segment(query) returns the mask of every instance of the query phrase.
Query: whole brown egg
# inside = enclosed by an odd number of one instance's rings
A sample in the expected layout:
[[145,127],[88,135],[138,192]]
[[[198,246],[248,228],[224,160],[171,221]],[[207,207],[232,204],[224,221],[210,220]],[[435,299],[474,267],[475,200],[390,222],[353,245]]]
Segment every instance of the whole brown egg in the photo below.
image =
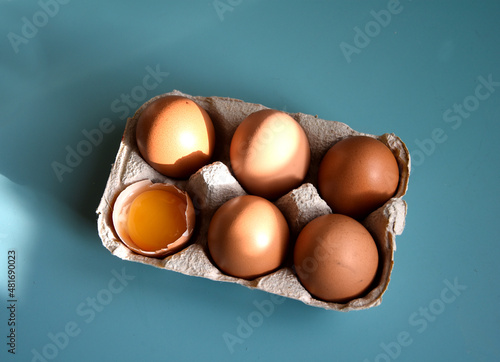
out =
[[327,152],[321,162],[318,175],[318,185],[321,197],[325,200],[335,213],[341,213],[360,220],[381,206],[395,194],[399,181],[399,171],[396,159],[389,148],[379,140],[366,136],[352,136],[335,143]]
[[211,256],[216,265],[226,274],[245,279],[252,279],[269,273],[278,268],[284,262],[289,242],[289,229],[286,221],[280,210],[271,202],[261,197],[252,195],[244,195],[232,199],[223,204],[214,214],[209,225],[208,236],[208,248]]
[[186,178],[210,161],[214,150],[215,142],[215,132],[211,119],[205,110],[196,103],[188,98],[179,96],[165,96],[155,100],[144,109],[139,117],[136,129],[136,139],[139,150],[146,162],[159,172],[167,176],[177,178]]
[[365,227],[357,221],[347,216],[339,214],[327,214],[314,219],[305,226],[298,236],[294,249],[294,266],[299,279],[305,288],[314,296],[325,301],[343,303],[364,295],[369,289],[377,273],[379,257],[377,247],[371,235]]
[[253,113],[246,117],[238,127],[233,135],[230,147],[230,159],[232,168],[237,180],[249,193],[271,199],[276,199],[300,185],[308,172],[310,160],[310,151],[308,139],[300,124],[287,114],[280,111],[269,109],[265,109]]

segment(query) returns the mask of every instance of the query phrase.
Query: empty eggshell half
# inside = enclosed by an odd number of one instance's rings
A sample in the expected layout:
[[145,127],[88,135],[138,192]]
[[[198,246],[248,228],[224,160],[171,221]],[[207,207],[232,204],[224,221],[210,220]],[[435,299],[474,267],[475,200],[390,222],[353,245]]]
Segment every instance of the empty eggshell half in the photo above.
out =
[[[160,257],[174,253],[185,247],[189,241],[194,229],[195,223],[195,211],[191,200],[188,194],[174,185],[161,183],[153,183],[149,180],[142,180],[134,183],[125,188],[118,196],[113,206],[112,219],[115,231],[123,243],[130,249],[136,253],[151,257]],[[174,199],[178,199],[179,217],[183,218],[180,225],[182,234],[173,241],[162,243],[166,245],[157,249],[146,248],[138,245],[137,241],[134,241],[130,231],[129,219],[131,207],[138,196],[153,190],[158,190],[170,193]],[[154,227],[162,227],[160,224]]]
[[[119,149],[98,208],[98,230],[104,246],[114,255],[122,259],[141,263],[193,276],[197,276],[221,282],[231,282],[300,301],[308,305],[331,310],[346,311],[366,309],[380,304],[382,297],[388,286],[394,261],[395,236],[401,234],[405,226],[406,202],[402,199],[407,189],[410,171],[410,155],[404,143],[396,135],[389,133],[378,136],[357,132],[344,123],[321,119],[316,116],[300,113],[287,113],[305,130],[311,149],[309,170],[302,184],[273,202],[280,210],[287,221],[293,241],[305,225],[315,218],[333,212],[317,191],[319,164],[326,153],[337,141],[355,135],[365,135],[379,140],[389,148],[397,160],[399,171],[399,183],[395,194],[384,204],[361,221],[373,237],[379,252],[379,268],[371,290],[361,297],[341,303],[329,302],[315,298],[302,286],[293,267],[293,261],[290,255],[278,270],[252,280],[243,279],[224,274],[211,262],[207,242],[207,237],[210,221],[216,210],[228,200],[247,193],[231,172],[229,150],[232,137],[239,124],[251,113],[268,108],[262,105],[229,98],[192,96],[178,91],[174,91],[153,98],[140,107],[134,116],[128,119]],[[194,173],[188,180],[171,178],[161,174],[148,165],[140,155],[135,138],[135,131],[138,117],[144,108],[153,101],[167,95],[184,96],[194,101],[208,113],[213,123],[218,141],[213,156],[213,162]],[[188,193],[194,206],[197,224],[189,244],[177,252],[163,257],[152,257],[139,254],[126,247],[115,232],[112,220],[113,202],[127,186],[141,180],[150,180],[154,183],[169,183]]]

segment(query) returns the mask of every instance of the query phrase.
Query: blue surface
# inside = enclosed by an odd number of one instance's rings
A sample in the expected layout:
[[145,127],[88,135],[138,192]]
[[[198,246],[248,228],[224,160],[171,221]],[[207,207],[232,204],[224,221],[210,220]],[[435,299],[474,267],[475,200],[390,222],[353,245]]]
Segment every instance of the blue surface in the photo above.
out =
[[[500,55],[500,4],[496,1],[409,1],[337,2],[208,0],[204,1],[69,1],[54,7],[54,1],[0,1],[0,153],[0,361],[17,361],[276,360],[381,361],[500,361],[500,316],[498,219],[499,213]],[[321,118],[344,122],[359,131],[375,134],[394,132],[405,141],[413,156],[413,168],[406,200],[409,205],[406,228],[397,241],[394,272],[381,306],[364,311],[344,313],[321,310],[290,299],[276,305],[269,294],[127,262],[111,255],[97,236],[95,211],[118,147],[127,116],[136,109],[121,102],[122,94],[135,94],[138,103],[174,88],[193,95],[233,97],[287,111],[316,114]],[[113,123],[89,152],[58,178],[51,164],[65,163],[69,148],[74,150],[106,117]],[[7,277],[9,249],[16,251],[15,356],[8,352],[9,319]],[[144,94],[139,88],[149,68],[162,72],[155,87]],[[269,310],[258,315],[262,302]]]

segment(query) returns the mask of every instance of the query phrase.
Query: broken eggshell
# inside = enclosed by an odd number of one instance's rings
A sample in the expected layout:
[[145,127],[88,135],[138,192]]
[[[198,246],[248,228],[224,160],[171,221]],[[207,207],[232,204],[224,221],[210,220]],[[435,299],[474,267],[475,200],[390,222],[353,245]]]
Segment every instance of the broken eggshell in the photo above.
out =
[[[308,305],[331,310],[346,311],[366,309],[380,304],[382,297],[388,286],[393,265],[396,235],[401,234],[405,226],[406,203],[402,198],[406,192],[410,173],[410,155],[404,143],[396,135],[389,133],[378,136],[357,132],[344,123],[320,119],[316,116],[299,113],[287,113],[302,126],[308,138],[311,149],[310,168],[302,185],[291,191],[274,202],[284,215],[295,238],[308,221],[332,211],[317,191],[317,176],[320,162],[328,149],[341,139],[355,135],[365,135],[378,139],[390,149],[396,158],[399,170],[399,184],[395,195],[361,222],[371,233],[377,245],[380,257],[379,267],[373,287],[366,295],[344,303],[325,302],[312,296],[299,281],[289,259],[280,269],[269,274],[252,280],[248,280],[225,275],[210,261],[207,244],[207,235],[209,223],[214,212],[225,202],[232,198],[246,193],[232,174],[229,156],[229,147],[233,134],[240,123],[250,114],[267,107],[230,98],[193,96],[176,91],[153,97],[140,107],[133,117],[129,118],[98,209],[98,230],[104,246],[114,255],[125,260],[138,262],[192,276],[197,276],[217,281],[236,283],[249,288],[253,288],[300,301]],[[212,119],[218,140],[213,159],[217,161],[203,167],[187,180],[176,180],[160,174],[145,162],[139,154],[135,138],[135,130],[138,118],[144,108],[156,99],[168,95],[180,95],[191,99],[205,109]],[[144,179],[162,183],[171,183],[188,192],[195,208],[197,225],[190,244],[177,253],[161,258],[148,257],[133,252],[121,242],[114,231],[111,217],[113,201],[126,186]]]
[[[160,257],[175,253],[186,246],[190,239],[194,229],[195,223],[195,211],[191,200],[188,194],[172,184],[157,183],[153,183],[149,180],[142,180],[134,183],[125,188],[118,196],[114,204],[112,215],[112,221],[116,232],[123,243],[131,250],[139,254],[150,257]],[[132,239],[129,233],[127,224],[131,205],[137,197],[147,191],[162,190],[173,194],[185,202],[185,217],[186,227],[181,236],[161,249],[155,250],[145,250],[137,245]]]

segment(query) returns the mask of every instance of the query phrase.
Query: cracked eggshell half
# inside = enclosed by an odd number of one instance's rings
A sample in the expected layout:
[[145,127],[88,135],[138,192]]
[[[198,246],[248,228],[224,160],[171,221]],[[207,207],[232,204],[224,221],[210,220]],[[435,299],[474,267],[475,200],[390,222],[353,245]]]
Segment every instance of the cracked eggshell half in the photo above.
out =
[[[116,232],[121,241],[130,249],[136,253],[146,256],[153,257],[161,257],[172,254],[182,249],[188,244],[193,232],[195,224],[195,211],[191,200],[187,193],[172,184],[158,183],[154,183],[149,180],[143,180],[130,185],[121,192],[118,196],[113,207],[112,220]],[[130,222],[132,206],[139,196],[143,195],[147,192],[156,190],[168,193],[170,198],[175,204],[171,209],[166,211],[169,215],[167,217],[172,219],[172,211],[176,214],[175,218],[177,218],[176,224],[177,232],[170,235],[175,235],[175,241],[168,240],[153,243],[156,245],[162,245],[157,247],[148,247],[144,244],[140,245],[136,236],[134,240],[134,233],[140,235],[141,231],[134,231]],[[165,234],[164,230],[166,220],[158,220],[152,215],[148,215],[148,223],[151,227],[152,231],[158,231],[157,234]]]

